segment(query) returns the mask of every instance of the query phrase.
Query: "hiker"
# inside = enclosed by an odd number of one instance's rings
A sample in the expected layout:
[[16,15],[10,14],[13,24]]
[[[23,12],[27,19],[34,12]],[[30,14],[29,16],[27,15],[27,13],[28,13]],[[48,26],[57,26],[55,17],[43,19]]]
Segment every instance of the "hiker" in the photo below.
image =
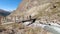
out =
[[31,21],[31,14],[29,17]]

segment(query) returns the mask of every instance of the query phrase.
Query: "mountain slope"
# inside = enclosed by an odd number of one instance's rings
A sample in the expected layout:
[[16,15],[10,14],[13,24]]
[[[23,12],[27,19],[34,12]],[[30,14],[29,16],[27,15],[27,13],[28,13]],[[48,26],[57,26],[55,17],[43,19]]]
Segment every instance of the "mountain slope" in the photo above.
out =
[[6,16],[10,14],[10,12],[0,9],[0,16]]
[[[14,15],[14,16],[19,16],[25,19],[29,19],[29,16],[31,16],[32,18],[35,18],[36,16],[37,20],[40,20],[40,21],[47,21],[47,22],[60,22],[60,0],[23,0],[19,6],[18,7],[13,13],[11,13],[12,17]],[[49,4],[49,6],[47,6]],[[50,3],[50,4],[49,3]]]

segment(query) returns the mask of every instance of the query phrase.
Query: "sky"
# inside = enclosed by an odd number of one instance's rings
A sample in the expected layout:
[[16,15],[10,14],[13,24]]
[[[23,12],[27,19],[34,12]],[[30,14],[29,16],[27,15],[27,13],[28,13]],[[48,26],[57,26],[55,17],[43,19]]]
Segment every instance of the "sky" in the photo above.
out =
[[6,10],[9,11],[15,10],[22,1],[23,0],[0,0],[0,9]]

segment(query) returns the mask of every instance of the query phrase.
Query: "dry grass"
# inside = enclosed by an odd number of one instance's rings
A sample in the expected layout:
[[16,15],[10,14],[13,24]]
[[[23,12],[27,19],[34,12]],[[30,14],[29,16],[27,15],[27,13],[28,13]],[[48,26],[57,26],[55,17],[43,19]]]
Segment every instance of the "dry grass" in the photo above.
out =
[[41,28],[38,28],[28,27],[24,29],[24,33],[27,34],[40,34],[41,30]]
[[[5,26],[7,25],[3,26],[5,25],[1,26],[0,25],[0,29],[6,28],[8,33],[11,32],[12,29],[16,30],[15,31],[15,33],[20,32],[18,33],[27,34],[37,34],[46,33],[48,32],[43,32],[44,30],[42,28],[38,27],[32,27],[24,26],[21,22],[20,24],[16,23],[9,25]],[[20,30],[20,31],[19,32],[19,30]],[[22,32],[21,33],[21,31],[22,31]]]

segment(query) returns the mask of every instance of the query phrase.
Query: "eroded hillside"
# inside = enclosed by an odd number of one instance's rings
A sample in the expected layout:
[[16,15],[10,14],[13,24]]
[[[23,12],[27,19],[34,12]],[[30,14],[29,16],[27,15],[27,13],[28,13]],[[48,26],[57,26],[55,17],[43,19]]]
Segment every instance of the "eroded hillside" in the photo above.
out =
[[[17,21],[19,19],[19,21],[22,20],[23,21],[23,20],[29,20],[31,16],[31,19],[33,19],[36,18],[36,21],[31,25],[30,26],[26,26],[26,23],[25,22],[24,23],[22,22],[22,23],[19,22],[19,23],[17,23],[15,24],[15,23],[11,24],[10,25],[8,24],[8,25],[4,25],[2,28],[5,27],[8,30],[4,31],[4,33],[8,32],[9,34],[10,32],[12,33],[15,32],[15,34],[53,34],[42,28],[41,27],[43,27],[43,26],[48,25],[50,26],[50,24],[46,24],[46,23],[54,23],[54,24],[57,23],[57,24],[60,24],[60,0],[24,0],[21,3],[15,11],[11,13],[9,16],[7,16],[9,19],[10,17],[14,17],[12,18],[14,20],[14,22],[16,21],[16,18],[17,18]],[[43,24],[44,23],[44,25],[40,25],[42,23]],[[27,23],[29,23],[30,21],[28,22]],[[38,26],[36,24],[38,24]],[[6,26],[8,26],[7,28]],[[13,32],[12,30],[14,30]],[[22,18],[20,19],[20,18]],[[24,24],[22,25],[22,24]],[[42,26],[40,27],[40,26]],[[10,28],[12,28],[10,29]],[[8,26],[9,25],[9,26]],[[11,31],[12,31],[12,32]]]

